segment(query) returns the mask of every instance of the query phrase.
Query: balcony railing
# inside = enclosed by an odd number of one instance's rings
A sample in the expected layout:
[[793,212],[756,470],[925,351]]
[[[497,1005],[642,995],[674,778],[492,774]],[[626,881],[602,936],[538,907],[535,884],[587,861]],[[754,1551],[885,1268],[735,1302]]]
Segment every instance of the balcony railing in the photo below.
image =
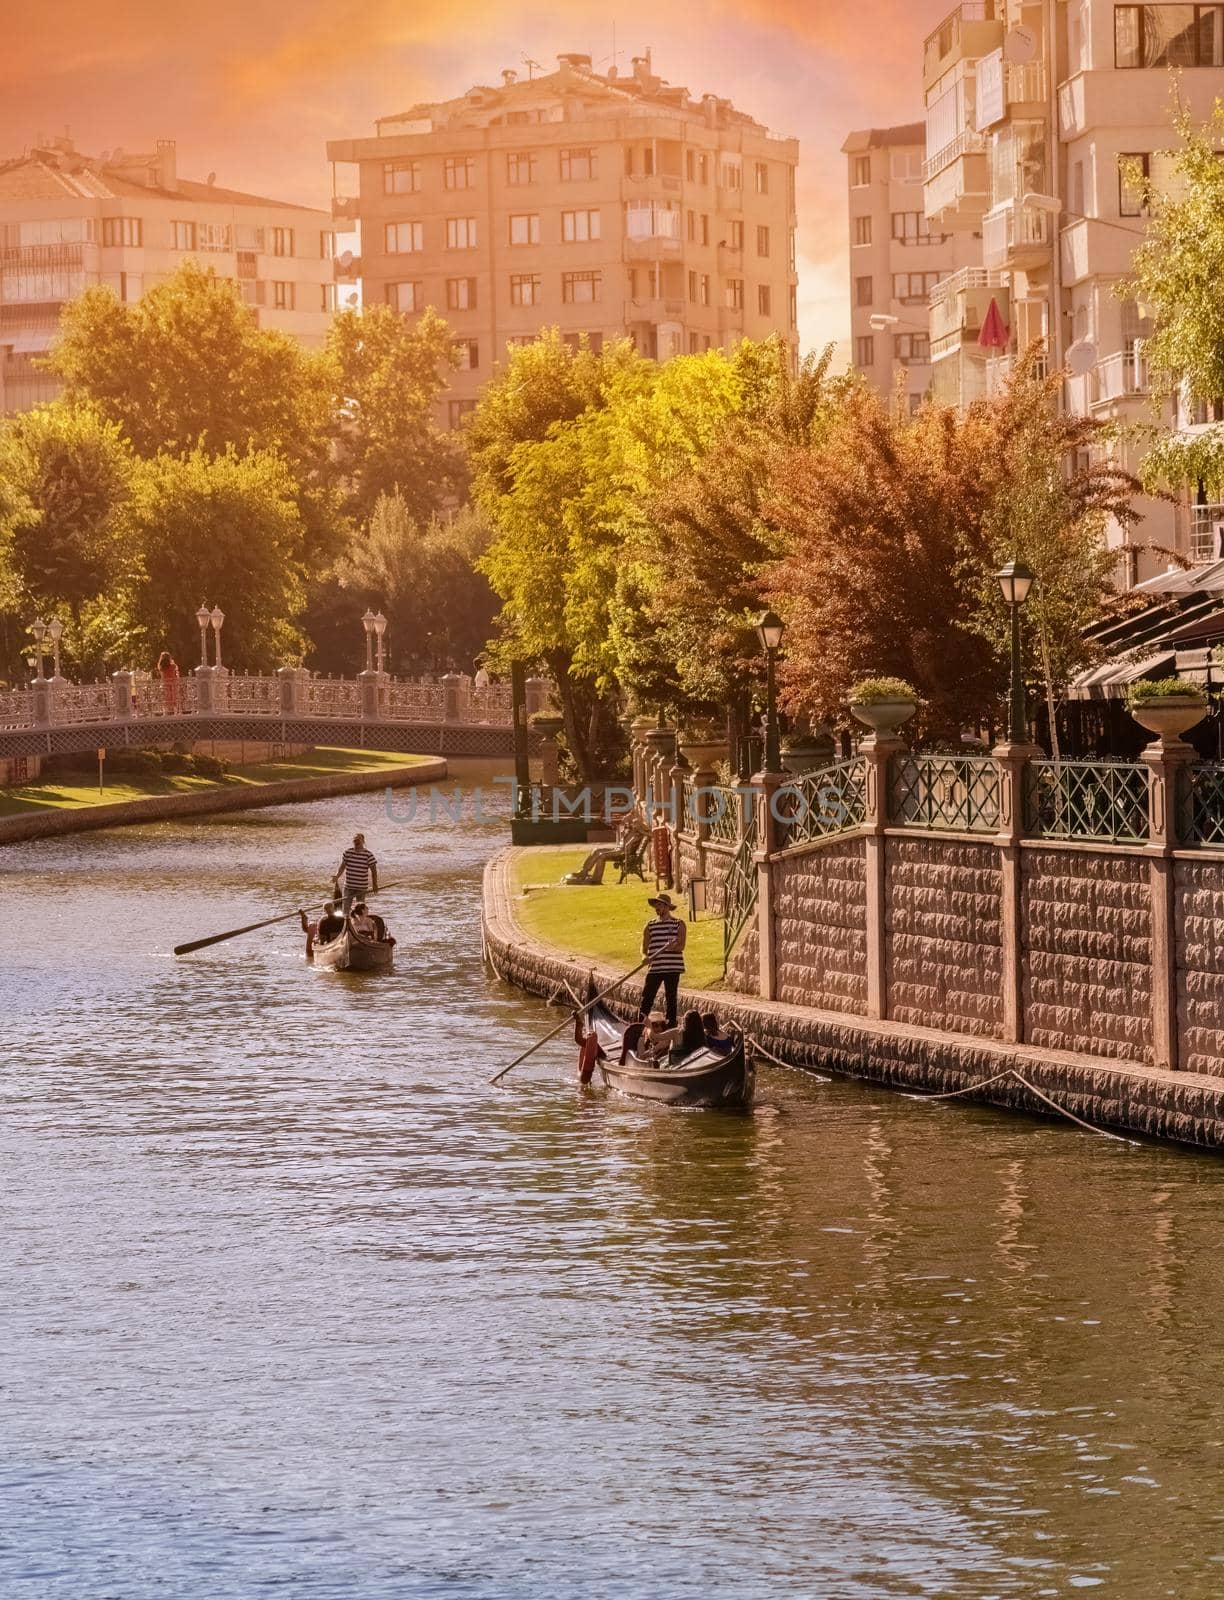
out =
[[944,59],[952,54],[961,41],[966,25],[999,21],[1001,0],[963,0],[924,41],[923,74],[928,80]]
[[1190,556],[1196,561],[1213,561],[1219,559],[1224,552],[1224,503],[1195,504],[1191,508],[1190,531]]
[[985,265],[990,269],[1004,269],[1017,258],[1048,250],[1053,237],[1050,213],[1034,206],[1015,201],[1009,201],[997,207],[982,218],[982,254]]
[[1124,398],[1146,395],[1149,387],[1147,364],[1141,349],[1134,349],[1117,352],[1098,363],[1093,372],[1093,380],[1090,392],[1090,405],[1103,406]]
[[923,162],[923,179],[927,183],[951,163],[965,154],[984,151],[987,145],[983,134],[967,127]]

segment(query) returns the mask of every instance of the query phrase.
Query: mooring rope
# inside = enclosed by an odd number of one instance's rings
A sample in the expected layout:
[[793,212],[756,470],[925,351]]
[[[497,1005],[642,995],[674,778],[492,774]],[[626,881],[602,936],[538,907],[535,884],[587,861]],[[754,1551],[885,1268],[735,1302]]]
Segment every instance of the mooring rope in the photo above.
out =
[[773,1064],[788,1070],[801,1071],[806,1075],[826,1082],[833,1081],[829,1076],[806,1067],[798,1067],[793,1063],[787,1062],[779,1058],[763,1047],[755,1036],[745,1036],[745,1043],[754,1055],[759,1055]]
[[948,1099],[975,1093],[1003,1080],[1013,1074],[1013,1068],[1007,1068],[992,1077],[955,1091],[941,1092],[913,1091],[900,1091],[907,1098],[930,1101]]

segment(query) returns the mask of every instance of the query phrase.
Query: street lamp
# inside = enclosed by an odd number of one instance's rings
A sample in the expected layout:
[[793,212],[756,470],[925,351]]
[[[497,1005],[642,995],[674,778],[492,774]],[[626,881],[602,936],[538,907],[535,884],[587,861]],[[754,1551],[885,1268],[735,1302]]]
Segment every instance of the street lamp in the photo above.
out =
[[777,717],[775,668],[776,658],[784,630],[784,625],[780,617],[771,610],[762,614],[757,623],[756,632],[766,656],[767,673],[766,688],[766,716],[764,770],[770,773],[781,772],[781,761]]
[[213,607],[209,618],[214,634],[215,658],[215,668],[219,673],[222,667],[221,646],[220,641],[222,628],[225,618],[223,611],[218,607]]
[[1012,559],[995,576],[1010,613],[1010,688],[1008,730],[1008,742],[1019,745],[1025,741],[1027,733],[1027,719],[1020,643],[1019,612],[1026,601],[1035,579],[1034,573],[1021,561]]
[[43,677],[44,647],[43,643],[48,627],[41,617],[37,617],[31,626],[30,630],[34,638],[36,646],[37,668],[37,677],[40,681]]
[[365,669],[368,673],[373,670],[373,644],[375,632],[375,616],[368,606],[361,619],[365,635],[366,652],[365,661]]
[[47,624],[47,636],[50,640],[53,653],[53,678],[57,680],[60,678],[60,643],[64,629],[62,621],[56,617]]
[[195,615],[200,632],[200,646],[201,652],[200,667],[205,670],[208,664],[207,657],[207,634],[210,621],[210,612],[206,602],[202,602]]
[[384,670],[384,636],[387,626],[387,619],[381,611],[374,616],[373,623],[377,644],[377,671],[381,674]]

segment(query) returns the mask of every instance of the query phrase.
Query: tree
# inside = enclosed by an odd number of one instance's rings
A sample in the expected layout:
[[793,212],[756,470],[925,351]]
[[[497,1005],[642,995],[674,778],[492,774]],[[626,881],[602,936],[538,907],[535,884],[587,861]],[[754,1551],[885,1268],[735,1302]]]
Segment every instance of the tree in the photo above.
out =
[[163,455],[139,464],[134,473],[130,514],[132,537],[140,560],[140,576],[124,596],[134,625],[151,655],[167,648],[181,662],[193,659],[197,646],[196,610],[203,599],[223,610],[226,665],[270,671],[288,659],[300,659],[305,644],[296,626],[304,605],[304,534],[293,475],[283,460],[268,452],[210,454],[199,448],[184,456]]
[[[1180,388],[1190,400],[1214,402],[1224,395],[1224,166],[1219,153],[1224,140],[1224,104],[1218,101],[1206,126],[1195,127],[1187,111],[1179,109],[1173,122],[1181,143],[1172,155],[1173,180],[1167,193],[1158,193],[1150,182],[1144,186],[1149,209],[1147,236],[1134,255],[1132,279],[1120,285],[1119,292],[1151,308],[1155,328],[1143,347],[1155,399],[1167,399]],[[1203,483],[1215,498],[1224,493],[1224,427],[1218,424],[1193,438],[1168,435],[1151,451],[1143,466],[1145,485]]]
[[333,320],[327,349],[333,366],[338,422],[335,458],[346,487],[348,512],[361,522],[372,516],[380,496],[399,494],[413,519],[424,523],[463,487],[462,451],[454,435],[442,431],[436,420],[437,406],[455,359],[453,337],[446,323],[431,309],[413,324],[384,305],[372,305],[360,312],[344,311]]

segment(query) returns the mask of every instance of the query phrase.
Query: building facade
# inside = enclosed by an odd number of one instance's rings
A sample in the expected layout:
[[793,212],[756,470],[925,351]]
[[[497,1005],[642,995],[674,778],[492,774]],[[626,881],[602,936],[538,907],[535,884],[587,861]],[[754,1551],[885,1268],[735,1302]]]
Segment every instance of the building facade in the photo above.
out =
[[506,70],[498,87],[475,87],[459,98],[380,119],[373,137],[329,142],[330,161],[356,167],[356,193],[333,202],[337,226],[360,226],[361,255],[351,268],[366,304],[386,303],[410,317],[432,305],[449,321],[459,341],[460,365],[444,403],[446,420],[457,426],[510,346],[554,326],[571,342],[631,336],[640,351],[659,360],[780,332],[797,355],[795,174],[798,142],[776,136],[725,100],[706,94],[699,101],[653,74],[649,57],[635,59],[632,76],[594,72],[588,55],[559,56],[557,71],[524,79]]
[[920,404],[931,383],[930,344],[927,307],[935,286],[971,258],[973,238],[930,225],[924,211],[922,176],[925,147],[922,122],[889,128],[854,131],[841,146],[847,159],[852,365],[867,376],[882,393],[892,395],[903,372],[910,409]]
[[[1224,4],[1123,4],[1113,0],[964,0],[926,40],[923,54],[926,116],[925,209],[932,226],[974,237],[977,258],[936,288],[930,306],[933,390],[958,405],[999,388],[1019,352],[1041,339],[1056,366],[1070,369],[1063,397],[1071,411],[1124,424],[1201,425],[1205,416],[1152,413],[1143,350],[1147,325],[1141,306],[1117,292],[1144,233],[1144,201],[1134,174],[1147,173],[1158,187],[1174,137],[1171,120],[1175,69],[1177,94],[1195,119],[1204,120],[1224,88]],[[1135,529],[1110,528],[1108,538],[1118,550],[1117,581],[1126,588],[1167,568],[1170,551],[1202,561],[1219,555],[1224,508],[1147,502]],[[980,325],[994,299],[1010,332],[1007,349],[982,349]],[[1124,438],[1112,447],[1120,464],[1135,469],[1146,445]]]
[[106,285],[129,304],[192,257],[237,284],[262,326],[279,329],[312,346],[322,345],[335,301],[334,233],[328,213],[178,177],[174,141],[159,141],[153,154],[108,153],[97,159],[83,155],[65,138],[0,165],[0,410],[20,410],[55,396],[56,380],[36,364],[54,341],[63,305],[90,285]]

